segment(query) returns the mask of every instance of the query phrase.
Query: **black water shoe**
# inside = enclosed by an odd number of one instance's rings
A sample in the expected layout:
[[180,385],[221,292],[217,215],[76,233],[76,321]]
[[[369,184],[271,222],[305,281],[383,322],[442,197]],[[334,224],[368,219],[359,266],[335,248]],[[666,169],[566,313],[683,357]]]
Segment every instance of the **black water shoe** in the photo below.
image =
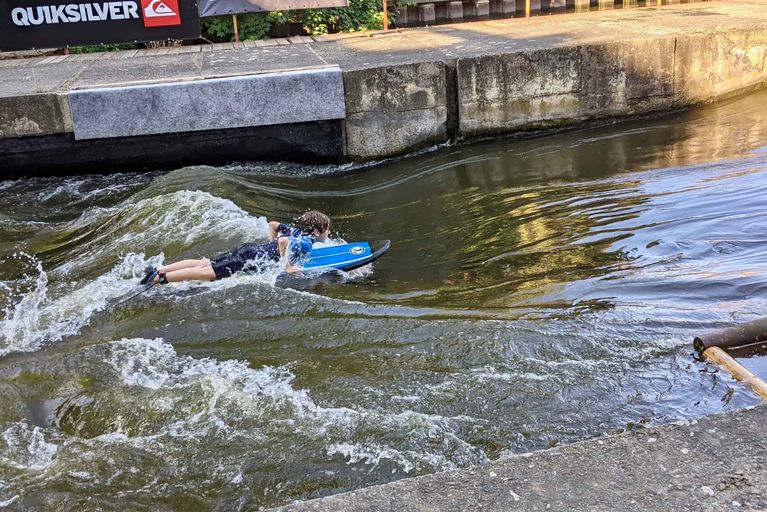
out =
[[152,266],[148,266],[145,270],[145,274],[143,278],[139,282],[140,285],[144,285],[148,284],[153,281],[154,277],[158,275],[158,270]]

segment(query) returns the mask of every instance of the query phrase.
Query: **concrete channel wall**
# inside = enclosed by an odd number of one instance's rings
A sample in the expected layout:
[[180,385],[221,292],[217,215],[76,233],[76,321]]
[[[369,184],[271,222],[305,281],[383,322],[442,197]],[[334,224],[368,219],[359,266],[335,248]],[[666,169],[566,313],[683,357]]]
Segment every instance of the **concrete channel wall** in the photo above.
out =
[[[110,172],[253,160],[287,160],[312,163],[379,160],[447,142],[569,126],[593,120],[628,117],[709,102],[767,84],[767,14],[754,10],[753,0],[735,0],[720,7],[709,1],[704,9],[678,5],[678,11],[622,10],[631,21],[616,24],[605,12],[597,22],[589,15],[551,17],[568,20],[570,32],[541,17],[523,27],[512,20],[402,32],[375,38],[234,49],[217,52],[187,46],[176,54],[143,54],[136,50],[86,61],[80,56],[52,56],[32,62],[0,61],[0,168],[4,177],[79,172]],[[669,18],[672,11],[682,20],[660,28],[656,24]],[[583,36],[597,30],[597,37]],[[615,34],[616,27],[628,32]]]
[[[352,159],[363,160],[404,153],[430,144],[447,142],[449,132],[466,139],[484,136],[571,125],[604,118],[624,117],[705,103],[764,84],[767,80],[767,31],[761,30],[735,30],[592,45],[545,49],[459,59],[455,62],[433,62],[423,65],[429,68],[428,75],[421,75],[419,66],[410,65],[392,68],[378,68],[354,72],[353,78],[345,73],[344,84],[365,83],[364,92],[390,101],[369,102],[354,87],[346,93],[347,112],[366,110],[366,119],[350,123],[347,117],[347,156]],[[455,95],[454,113],[450,110],[452,90]]]

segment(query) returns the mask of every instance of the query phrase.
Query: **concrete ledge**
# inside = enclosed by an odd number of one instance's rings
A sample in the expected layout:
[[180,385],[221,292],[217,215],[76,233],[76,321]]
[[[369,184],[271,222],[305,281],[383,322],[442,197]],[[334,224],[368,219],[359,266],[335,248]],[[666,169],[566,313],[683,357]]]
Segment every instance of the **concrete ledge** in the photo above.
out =
[[686,511],[767,510],[767,468],[763,463],[767,454],[767,438],[764,434],[764,426],[767,421],[767,407],[763,406],[622,435],[600,438],[501,460],[463,471],[453,471],[409,479],[282,507],[279,512],[369,512],[476,511]]
[[345,118],[344,88],[340,69],[336,67],[160,84],[78,90],[69,93],[73,127],[76,140],[108,138],[167,133],[171,130],[175,132],[188,132],[287,124],[320,120],[341,119]]

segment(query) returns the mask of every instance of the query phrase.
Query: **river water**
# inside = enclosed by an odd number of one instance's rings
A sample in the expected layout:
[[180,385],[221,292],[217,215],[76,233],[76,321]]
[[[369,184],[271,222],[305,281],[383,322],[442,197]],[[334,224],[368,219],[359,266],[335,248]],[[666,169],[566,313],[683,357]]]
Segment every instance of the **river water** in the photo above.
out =
[[[720,104],[664,117],[522,141],[493,141],[443,149],[376,166],[351,168],[251,164],[221,168],[192,167],[161,173],[0,181],[0,488],[0,507],[9,510],[252,510],[453,468],[603,435],[693,418],[758,404],[758,400],[741,386],[693,356],[692,337],[699,332],[764,315],[767,310],[767,93],[759,93]],[[119,307],[113,304],[132,290],[145,264],[216,254],[242,242],[265,240],[267,219],[290,220],[310,207],[326,211],[334,220],[334,239],[392,239],[390,252],[371,267],[340,278],[304,282],[295,288],[275,287],[276,270],[209,283],[159,286]]]

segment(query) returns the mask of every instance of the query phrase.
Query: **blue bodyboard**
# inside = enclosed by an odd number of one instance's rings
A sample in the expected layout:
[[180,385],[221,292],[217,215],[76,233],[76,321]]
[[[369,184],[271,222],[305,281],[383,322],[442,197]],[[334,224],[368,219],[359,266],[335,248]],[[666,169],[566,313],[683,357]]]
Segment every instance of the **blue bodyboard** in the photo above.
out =
[[330,269],[349,271],[366,265],[376,260],[386,252],[390,245],[390,240],[374,242],[357,242],[316,248],[311,250],[298,265],[305,270],[319,270]]

